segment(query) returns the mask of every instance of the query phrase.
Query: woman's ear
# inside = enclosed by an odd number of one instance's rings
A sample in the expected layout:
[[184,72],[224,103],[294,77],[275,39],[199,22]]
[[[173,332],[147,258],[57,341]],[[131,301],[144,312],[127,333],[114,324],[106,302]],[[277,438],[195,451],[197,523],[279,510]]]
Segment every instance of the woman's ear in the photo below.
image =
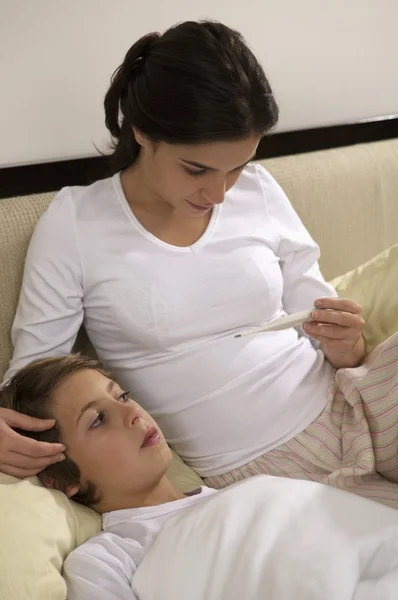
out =
[[44,471],[38,474],[38,478],[46,489],[53,489],[61,492],[65,494],[69,498],[71,498],[79,492],[81,486],[70,484],[68,484],[61,479],[58,479]]
[[133,129],[133,133],[136,141],[141,147],[146,148],[150,148],[152,149],[153,144],[151,140],[134,127]]

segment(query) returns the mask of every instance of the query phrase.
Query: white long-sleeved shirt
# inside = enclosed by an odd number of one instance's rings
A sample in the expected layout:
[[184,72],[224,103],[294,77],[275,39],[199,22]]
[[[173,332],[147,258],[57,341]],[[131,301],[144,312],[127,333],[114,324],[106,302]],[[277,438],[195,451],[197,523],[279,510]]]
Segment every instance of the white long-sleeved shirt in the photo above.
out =
[[132,586],[133,576],[142,560],[159,533],[167,519],[177,512],[187,510],[215,492],[213,489],[203,487],[183,499],[153,507],[112,511],[103,515],[103,531],[83,544],[71,553],[64,563],[63,575],[66,581],[68,590],[68,600],[136,600]]
[[305,429],[323,410],[334,369],[303,333],[294,329],[233,339],[235,333],[267,322],[281,315],[311,308],[315,299],[336,294],[323,279],[318,266],[319,249],[309,235],[279,185],[261,166],[252,163],[244,170],[235,186],[227,193],[224,203],[214,208],[208,228],[202,237],[189,247],[175,247],[156,238],[139,223],[126,200],[118,174],[87,187],[64,188],[51,203],[34,232],[28,252],[19,304],[12,332],[14,354],[6,378],[32,359],[71,352],[82,321],[100,358],[120,382],[157,420],[167,439],[184,460],[203,476],[217,475],[241,466],[291,439]]

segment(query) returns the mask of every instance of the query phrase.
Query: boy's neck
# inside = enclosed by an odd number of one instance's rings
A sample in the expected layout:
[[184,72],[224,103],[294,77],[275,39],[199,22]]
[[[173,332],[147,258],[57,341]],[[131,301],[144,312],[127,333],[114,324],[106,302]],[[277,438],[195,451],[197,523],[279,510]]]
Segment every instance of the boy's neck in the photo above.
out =
[[117,510],[157,506],[185,498],[185,495],[176,488],[165,475],[156,485],[156,486],[144,492],[141,495],[127,496],[123,498],[114,498],[108,502],[106,500],[95,507],[100,514]]

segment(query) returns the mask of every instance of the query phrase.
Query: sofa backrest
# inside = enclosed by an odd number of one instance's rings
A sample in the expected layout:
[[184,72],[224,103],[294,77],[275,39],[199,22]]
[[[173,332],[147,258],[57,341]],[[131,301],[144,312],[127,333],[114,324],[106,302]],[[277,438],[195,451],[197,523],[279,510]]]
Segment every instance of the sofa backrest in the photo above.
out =
[[0,383],[11,357],[12,349],[10,331],[16,309],[23,272],[25,257],[29,241],[37,221],[48,205],[54,194],[39,195],[22,197],[0,200]]
[[321,248],[322,254],[320,263],[323,274],[328,280],[354,268],[398,242],[398,138],[386,141],[364,144],[324,151],[284,157],[268,160],[262,162],[284,189],[308,229]]
[[[320,244],[322,252],[321,267],[326,278],[331,278],[355,267],[398,241],[398,139],[388,141],[260,161],[281,184],[315,240]],[[36,222],[51,200],[55,193],[44,194],[0,200],[0,382],[8,364],[12,349],[10,331],[17,304],[23,271],[25,254]],[[91,351],[86,338],[81,335],[77,348]]]

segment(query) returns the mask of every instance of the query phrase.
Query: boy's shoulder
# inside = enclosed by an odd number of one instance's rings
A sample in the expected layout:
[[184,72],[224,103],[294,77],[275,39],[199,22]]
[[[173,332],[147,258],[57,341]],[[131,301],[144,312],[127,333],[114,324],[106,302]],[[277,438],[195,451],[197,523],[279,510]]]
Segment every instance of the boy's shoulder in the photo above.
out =
[[127,540],[116,534],[111,532],[100,532],[72,551],[67,558],[64,564],[64,574],[75,576],[84,571],[87,577],[87,570],[97,570],[100,564],[106,564],[110,566],[122,568],[127,576],[132,575],[136,568],[131,551],[131,544],[133,540]]
[[69,555],[64,563],[62,576],[66,582],[69,600],[76,600],[80,598],[91,599],[115,597],[132,599],[131,584],[133,576],[137,569],[133,554],[126,546],[126,540],[112,533],[102,532],[87,541],[77,548]]

